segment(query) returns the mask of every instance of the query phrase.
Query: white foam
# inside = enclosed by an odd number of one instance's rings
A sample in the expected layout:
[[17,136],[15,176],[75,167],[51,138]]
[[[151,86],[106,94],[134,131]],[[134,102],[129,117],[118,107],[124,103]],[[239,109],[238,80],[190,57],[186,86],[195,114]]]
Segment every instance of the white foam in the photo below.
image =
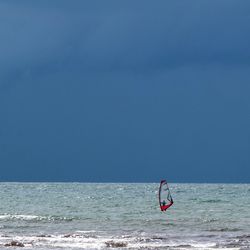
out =
[[[30,236],[12,236],[14,237],[4,235],[0,236],[0,245],[5,245],[3,244],[9,243],[13,240],[15,241],[22,242],[26,247],[39,248],[49,248],[82,249],[100,249],[106,248],[106,242],[124,243],[128,246],[123,248],[135,249],[139,249],[143,248],[148,249],[166,248],[173,247],[179,250],[186,249],[189,245],[188,249],[204,249],[202,250],[218,249],[223,250],[223,247],[217,248],[215,243],[197,242],[192,241],[192,242],[188,241],[176,242],[177,241],[168,242],[159,240],[145,241],[143,239],[138,241],[138,238],[134,237],[129,238],[119,237],[98,236],[92,237],[86,237],[83,235],[75,233],[75,234],[64,235]],[[233,249],[234,250],[241,249],[240,248],[227,248],[227,250]],[[84,231],[84,233],[89,232],[91,231]]]
[[45,219],[46,217],[34,215],[30,215],[14,214],[3,214],[5,215],[0,215],[0,220],[6,220],[10,219],[11,220],[15,219],[20,220],[28,220]]

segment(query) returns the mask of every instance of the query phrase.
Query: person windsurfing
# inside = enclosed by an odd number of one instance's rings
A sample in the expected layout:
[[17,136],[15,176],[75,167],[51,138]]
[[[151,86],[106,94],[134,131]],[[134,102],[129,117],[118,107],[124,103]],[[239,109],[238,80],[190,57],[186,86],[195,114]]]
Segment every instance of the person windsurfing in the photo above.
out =
[[159,203],[161,211],[165,211],[170,207],[174,204],[172,203],[174,203],[167,183],[166,180],[162,180],[160,184],[159,191]]

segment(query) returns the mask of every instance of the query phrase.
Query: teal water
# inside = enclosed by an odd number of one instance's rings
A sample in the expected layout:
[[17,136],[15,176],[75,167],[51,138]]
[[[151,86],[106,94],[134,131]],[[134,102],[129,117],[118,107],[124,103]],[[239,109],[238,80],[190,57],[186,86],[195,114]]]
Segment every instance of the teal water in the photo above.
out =
[[174,205],[165,212],[161,212],[158,205],[158,183],[140,184],[107,183],[103,184],[87,183],[0,183],[0,249],[8,248],[4,245],[14,241],[24,243],[24,249],[110,249],[114,248],[125,249],[250,249],[250,184],[169,184],[174,201]]

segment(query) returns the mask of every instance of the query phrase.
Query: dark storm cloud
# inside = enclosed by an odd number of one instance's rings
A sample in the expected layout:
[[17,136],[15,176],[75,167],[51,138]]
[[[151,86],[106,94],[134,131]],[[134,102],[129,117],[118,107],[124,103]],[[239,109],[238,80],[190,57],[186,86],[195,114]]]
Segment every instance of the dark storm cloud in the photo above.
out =
[[2,169],[2,178],[6,180],[58,180],[101,181],[156,181],[168,174],[173,181],[225,181],[230,182],[249,181],[250,115],[250,48],[250,1],[162,1],[155,3],[148,1],[131,2],[109,1],[29,1],[1,1],[0,6],[0,162]]
[[137,70],[144,71],[195,64],[219,63],[226,64],[249,64],[250,51],[249,47],[250,41],[250,4],[246,1],[242,1],[240,5],[237,1],[205,1],[177,2],[161,1],[153,5],[149,1],[133,3],[119,3],[115,2],[103,3],[95,1],[91,3],[76,1],[72,3],[65,1],[44,2],[36,3],[30,1],[18,2],[10,2],[6,1],[1,3],[1,43],[0,51],[2,55],[0,61],[2,75],[7,72],[11,75],[17,70],[23,72],[31,70],[39,70],[40,68],[67,69],[71,66],[89,70]]

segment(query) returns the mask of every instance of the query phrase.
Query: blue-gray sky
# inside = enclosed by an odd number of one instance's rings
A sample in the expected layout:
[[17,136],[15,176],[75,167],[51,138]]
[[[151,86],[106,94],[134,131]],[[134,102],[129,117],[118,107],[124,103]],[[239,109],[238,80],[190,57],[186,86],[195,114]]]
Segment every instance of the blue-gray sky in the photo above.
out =
[[52,0],[35,1],[31,0],[17,1],[1,0],[0,5],[0,165],[1,172],[0,181],[110,181],[153,182],[165,178],[173,182],[250,182],[250,1],[214,0],[194,1],[77,1]]

